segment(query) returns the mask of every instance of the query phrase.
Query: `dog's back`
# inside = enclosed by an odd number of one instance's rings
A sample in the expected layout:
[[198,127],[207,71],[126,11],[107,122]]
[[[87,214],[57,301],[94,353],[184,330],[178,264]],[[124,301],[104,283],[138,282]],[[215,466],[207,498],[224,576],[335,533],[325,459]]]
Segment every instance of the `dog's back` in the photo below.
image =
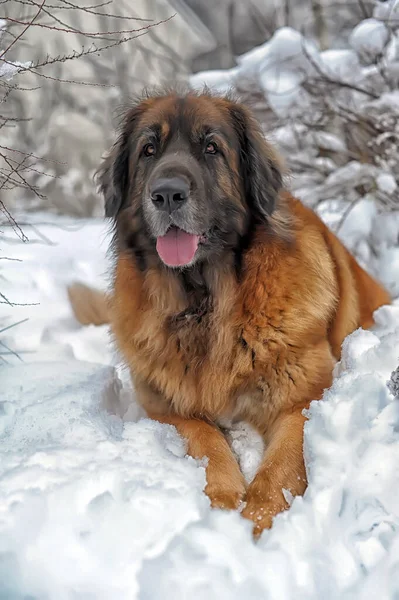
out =
[[339,359],[341,352],[342,343],[345,337],[360,327],[367,329],[374,323],[373,316],[374,311],[381,306],[390,303],[391,299],[384,287],[363,269],[341,242],[313,211],[305,206],[298,200],[291,198],[290,201],[293,211],[303,220],[313,224],[321,231],[334,265],[338,290],[337,307],[329,331],[329,341],[335,358]]

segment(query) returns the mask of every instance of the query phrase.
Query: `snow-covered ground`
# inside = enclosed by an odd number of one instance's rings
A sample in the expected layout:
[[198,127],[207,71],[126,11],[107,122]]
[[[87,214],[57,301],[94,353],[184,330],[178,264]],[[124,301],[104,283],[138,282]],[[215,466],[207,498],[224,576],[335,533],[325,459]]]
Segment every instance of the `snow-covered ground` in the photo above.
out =
[[[290,510],[276,518],[272,531],[265,531],[258,543],[253,542],[250,524],[237,513],[212,510],[204,493],[205,471],[202,464],[186,456],[184,443],[173,428],[147,420],[135,404],[127,376],[109,344],[107,328],[81,327],[72,318],[64,286],[75,278],[94,285],[106,286],[108,232],[102,220],[78,221],[46,215],[34,215],[34,227],[24,227],[30,241],[22,244],[9,227],[4,229],[0,254],[17,260],[1,260],[1,291],[11,302],[30,305],[11,307],[1,303],[0,328],[29,319],[1,333],[0,409],[0,598],[6,600],[89,600],[269,599],[393,599],[399,592],[399,400],[394,400],[386,384],[399,362],[399,303],[379,310],[374,332],[357,331],[347,340],[332,389],[326,392],[324,400],[311,405],[304,443],[310,485],[304,497],[295,499]],[[248,478],[253,472],[262,447],[259,438],[241,425],[229,435]],[[399,278],[399,271],[386,264],[387,283]],[[360,223],[359,214],[353,218],[352,228]]]
[[[10,226],[2,225],[0,233],[0,600],[338,600],[398,600],[399,588],[399,373],[395,385],[386,385],[399,363],[399,300],[377,311],[374,331],[356,331],[345,342],[333,385],[321,401],[311,405],[305,431],[305,454],[309,486],[303,498],[294,498],[290,510],[278,516],[256,544],[251,535],[252,525],[237,513],[211,510],[205,493],[205,465],[186,456],[185,444],[172,427],[149,421],[135,402],[128,376],[113,350],[106,327],[81,327],[74,319],[67,301],[66,285],[75,279],[99,287],[107,286],[107,226],[100,220],[80,221],[41,213],[18,219],[30,241],[23,243]],[[241,57],[235,70],[194,75],[192,85],[199,88],[204,82],[223,91],[242,78],[256,84],[274,112],[287,121],[271,135],[282,151],[300,162],[291,182],[297,192],[316,208],[363,264],[382,280],[396,298],[399,294],[399,213],[398,207],[399,155],[397,151],[399,92],[386,86],[389,78],[397,88],[399,36],[394,18],[399,6],[397,0],[376,4],[374,19],[365,20],[352,34],[349,49],[322,52],[292,29],[280,29],[269,42]],[[381,161],[370,164],[354,160],[341,135],[308,129],[300,120],[311,98],[302,92],[305,78],[327,68],[327,76],[370,86],[382,96],[365,105],[354,104],[362,112],[390,117],[375,140]],[[262,440],[244,424],[238,424],[227,436],[248,480],[253,476],[262,452]],[[367,63],[380,52],[384,77]],[[335,161],[334,152],[348,158]],[[326,159],[320,149],[334,153]],[[384,153],[379,146],[388,138]],[[339,94],[339,101],[353,101]]]

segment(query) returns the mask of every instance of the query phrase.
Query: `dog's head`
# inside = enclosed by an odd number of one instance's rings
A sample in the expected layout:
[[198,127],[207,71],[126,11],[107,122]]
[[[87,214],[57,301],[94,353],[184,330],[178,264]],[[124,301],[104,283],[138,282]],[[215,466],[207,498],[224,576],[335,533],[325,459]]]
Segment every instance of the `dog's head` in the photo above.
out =
[[146,98],[130,109],[124,119],[118,140],[99,171],[100,187],[105,197],[106,216],[115,218],[118,244],[133,251],[141,268],[145,268],[148,260],[161,260],[170,267],[188,267],[198,262],[220,260],[224,253],[236,249],[254,222],[267,221],[274,210],[282,183],[281,173],[276,156],[261,134],[259,126],[246,107],[228,99],[190,93],[184,96],[170,94]]

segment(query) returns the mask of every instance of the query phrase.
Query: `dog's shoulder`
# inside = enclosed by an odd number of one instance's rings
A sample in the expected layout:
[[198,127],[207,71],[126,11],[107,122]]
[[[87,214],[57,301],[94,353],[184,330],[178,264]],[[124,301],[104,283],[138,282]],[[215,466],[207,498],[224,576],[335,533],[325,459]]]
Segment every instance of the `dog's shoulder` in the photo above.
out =
[[281,227],[285,227],[285,235],[281,236],[270,233],[267,226],[260,226],[257,230],[244,262],[245,273],[241,290],[245,311],[258,314],[264,312],[266,306],[269,314],[274,306],[276,311],[293,321],[299,329],[305,328],[311,319],[319,320],[325,324],[329,321],[336,306],[338,291],[333,259],[325,242],[323,225],[319,218],[299,201],[286,192],[282,199],[282,209],[277,218]]
[[[296,244],[304,258],[303,264],[312,265],[313,277],[306,277],[306,284],[313,280],[318,279],[325,288],[326,292],[330,289],[334,290],[335,298],[335,308],[328,330],[329,340],[335,356],[340,357],[342,343],[346,336],[359,327],[368,328],[374,323],[373,314],[376,309],[391,302],[389,294],[379,282],[363,269],[341,241],[326,225],[316,213],[291,195],[286,194],[286,202],[295,223],[294,227]],[[328,283],[333,277],[334,283],[332,287]],[[315,296],[315,305],[317,300]]]

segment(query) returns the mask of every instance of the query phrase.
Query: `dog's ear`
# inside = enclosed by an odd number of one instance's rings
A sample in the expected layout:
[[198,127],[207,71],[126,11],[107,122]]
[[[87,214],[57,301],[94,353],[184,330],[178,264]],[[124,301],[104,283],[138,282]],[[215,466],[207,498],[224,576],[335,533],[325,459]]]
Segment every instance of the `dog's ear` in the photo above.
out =
[[128,111],[122,122],[119,135],[111,150],[104,159],[95,176],[100,192],[104,195],[106,217],[115,217],[118,213],[125,199],[128,192],[129,180],[129,171],[130,141],[142,111],[140,106],[137,106]]
[[273,213],[282,185],[282,167],[276,152],[265,140],[258,123],[247,108],[238,104],[232,104],[230,110],[233,120],[233,124],[239,141],[240,153],[240,167],[247,201],[255,216],[260,220],[264,220]]

